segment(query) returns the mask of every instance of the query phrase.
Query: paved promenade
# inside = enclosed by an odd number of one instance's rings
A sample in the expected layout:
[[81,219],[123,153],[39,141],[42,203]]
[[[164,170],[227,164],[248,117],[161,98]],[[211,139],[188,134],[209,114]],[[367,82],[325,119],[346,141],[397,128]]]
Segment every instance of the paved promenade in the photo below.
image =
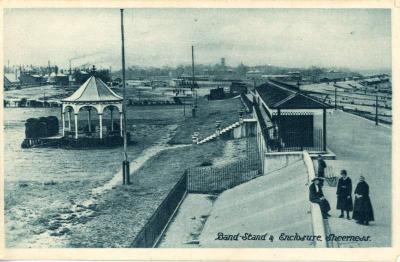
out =
[[336,209],[336,188],[325,186],[324,191],[332,207],[331,213],[332,217],[329,220],[331,232],[337,235],[349,235],[370,236],[371,241],[367,242],[341,242],[336,244],[342,247],[383,247],[391,245],[391,190],[392,186],[391,181],[391,128],[386,126],[375,126],[374,122],[338,110],[328,115],[327,123],[328,129],[327,137],[328,141],[328,146],[337,156],[337,160],[327,161],[327,165],[331,167],[335,175],[339,176],[341,169],[346,169],[353,182],[353,194],[360,175],[365,176],[367,184],[369,184],[371,201],[374,209],[375,219],[369,226],[359,225],[353,220],[342,219],[338,218],[340,211]]

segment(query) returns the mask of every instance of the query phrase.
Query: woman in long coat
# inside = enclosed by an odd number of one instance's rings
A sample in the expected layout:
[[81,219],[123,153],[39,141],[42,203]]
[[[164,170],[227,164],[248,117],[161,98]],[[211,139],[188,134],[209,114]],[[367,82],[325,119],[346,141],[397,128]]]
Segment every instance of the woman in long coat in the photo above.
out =
[[357,185],[354,194],[355,192],[355,199],[353,217],[357,222],[357,223],[367,225],[369,224],[369,221],[374,221],[374,217],[373,210],[369,195],[369,187],[367,183],[365,182],[365,178],[362,176],[360,176],[360,181]]
[[337,209],[341,211],[341,215],[338,217],[343,218],[344,216],[344,211],[346,211],[347,215],[347,219],[351,220],[350,219],[350,217],[349,212],[353,210],[353,204],[351,195],[352,193],[352,183],[351,179],[347,176],[347,171],[342,169],[341,173],[341,177],[338,181],[337,190],[336,195],[337,193]]

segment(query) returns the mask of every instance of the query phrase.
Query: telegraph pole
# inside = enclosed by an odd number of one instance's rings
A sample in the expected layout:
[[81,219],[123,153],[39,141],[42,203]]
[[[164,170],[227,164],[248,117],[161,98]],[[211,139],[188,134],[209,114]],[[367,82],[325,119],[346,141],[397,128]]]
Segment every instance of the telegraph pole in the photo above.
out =
[[123,102],[122,106],[123,116],[123,126],[120,127],[123,128],[123,141],[124,145],[123,148],[124,152],[123,171],[123,185],[130,184],[130,177],[129,164],[127,152],[127,131],[126,110],[126,98],[125,77],[125,58],[124,39],[124,35],[123,14],[123,10],[125,9],[120,9],[121,13],[121,37],[122,47],[121,45],[122,53],[122,71],[123,93]]

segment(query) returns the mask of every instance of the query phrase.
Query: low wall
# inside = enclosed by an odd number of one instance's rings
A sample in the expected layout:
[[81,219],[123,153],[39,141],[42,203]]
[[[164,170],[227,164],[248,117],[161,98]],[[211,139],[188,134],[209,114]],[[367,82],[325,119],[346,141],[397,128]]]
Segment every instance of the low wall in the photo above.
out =
[[267,174],[281,169],[288,166],[293,163],[303,159],[303,156],[301,152],[274,152],[268,153],[269,152],[265,153],[264,162],[264,174]]
[[256,134],[256,127],[257,121],[252,119],[244,119],[243,123],[237,127],[233,129],[232,135],[233,133],[233,138],[236,139],[242,138],[255,136]]
[[[315,243],[316,247],[319,248],[323,248],[327,247],[325,228],[320,208],[318,204],[310,202],[311,213],[312,219],[313,234],[322,236],[322,241],[319,241]],[[303,159],[307,167],[308,175],[308,179],[309,183],[306,186],[308,192],[308,186],[312,183],[311,180],[316,177],[315,174],[313,163],[310,156],[307,151],[303,151]]]

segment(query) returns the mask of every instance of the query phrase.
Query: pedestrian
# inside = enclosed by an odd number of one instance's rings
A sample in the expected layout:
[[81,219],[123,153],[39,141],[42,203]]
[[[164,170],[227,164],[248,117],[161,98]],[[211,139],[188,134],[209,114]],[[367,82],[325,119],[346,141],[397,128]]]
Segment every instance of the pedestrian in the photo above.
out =
[[312,183],[309,187],[309,199],[312,203],[316,203],[319,204],[323,218],[326,219],[330,216],[328,213],[331,210],[329,202],[325,199],[320,182],[321,179],[317,178],[313,178]]
[[323,159],[322,155],[319,154],[317,159],[318,165],[318,170],[317,174],[319,178],[321,178],[325,177],[325,172],[326,164],[324,160]]
[[321,186],[323,186],[323,184],[325,177],[325,172],[326,164],[321,154],[319,154],[317,160],[318,165],[317,174],[318,178],[322,179],[321,180]]
[[365,182],[365,178],[364,176],[360,176],[359,182],[356,187],[354,194],[355,194],[355,198],[353,215],[353,219],[359,224],[369,225],[369,221],[374,221],[374,217],[373,210],[369,195],[369,187],[367,183]]
[[353,203],[351,193],[352,195],[352,183],[351,179],[347,175],[347,171],[345,170],[341,170],[341,177],[338,181],[337,190],[336,195],[337,193],[337,209],[341,211],[341,215],[338,217],[343,218],[344,216],[344,211],[346,211],[347,217],[347,219],[351,220],[349,213],[349,212],[353,210]]

